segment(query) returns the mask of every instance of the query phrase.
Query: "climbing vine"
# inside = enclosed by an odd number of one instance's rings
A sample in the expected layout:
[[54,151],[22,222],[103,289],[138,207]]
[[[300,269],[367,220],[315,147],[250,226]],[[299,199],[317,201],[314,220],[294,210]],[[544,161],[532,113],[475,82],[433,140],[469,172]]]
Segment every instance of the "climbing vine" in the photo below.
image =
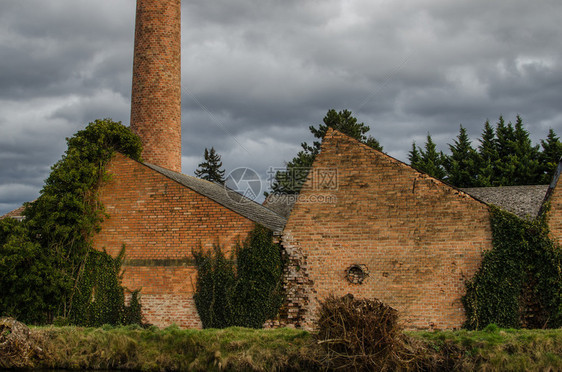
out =
[[545,212],[540,218],[530,221],[521,219],[514,215],[491,206],[490,216],[492,229],[493,249],[484,253],[481,266],[476,274],[467,284],[467,291],[462,300],[467,316],[466,327],[472,329],[482,329],[492,322],[502,327],[553,328],[562,326],[562,249],[550,238]]
[[283,297],[281,287],[283,264],[280,246],[274,243],[271,231],[261,226],[256,226],[243,243],[236,246],[233,259],[228,259],[217,245],[212,251],[206,252],[200,249],[193,252],[198,275],[194,300],[204,328],[223,328],[231,326],[240,326],[254,328],[261,328],[266,320],[270,319],[276,315],[282,302]]
[[140,160],[142,146],[139,138],[119,122],[105,119],[96,120],[67,140],[68,148],[62,158],[52,168],[38,199],[26,205],[23,223],[3,222],[0,235],[0,287],[2,291],[0,298],[0,314],[14,316],[28,323],[49,323],[59,316],[75,324],[96,325],[102,323],[117,323],[126,321],[123,314],[127,313],[118,276],[122,257],[112,258],[104,252],[95,251],[92,247],[92,235],[99,231],[101,222],[105,216],[103,208],[97,197],[98,188],[108,177],[105,172],[105,166],[116,150],[134,159]]

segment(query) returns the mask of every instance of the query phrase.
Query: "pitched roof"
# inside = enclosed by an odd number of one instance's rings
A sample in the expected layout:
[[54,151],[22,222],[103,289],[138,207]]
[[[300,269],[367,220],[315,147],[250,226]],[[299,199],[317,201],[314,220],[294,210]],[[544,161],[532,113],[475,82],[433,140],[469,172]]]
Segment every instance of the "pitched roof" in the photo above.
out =
[[522,218],[535,218],[538,214],[549,186],[547,185],[530,185],[526,186],[511,186],[489,187],[465,188],[461,190],[478,199],[488,204],[492,204],[513,213]]
[[284,217],[288,219],[293,206],[298,198],[298,194],[269,194],[263,203],[263,205],[271,210]]
[[286,219],[273,211],[234,191],[224,186],[208,181],[169,170],[152,164],[143,163],[148,167],[202,195],[243,216],[271,230],[276,234],[280,234],[286,223]]

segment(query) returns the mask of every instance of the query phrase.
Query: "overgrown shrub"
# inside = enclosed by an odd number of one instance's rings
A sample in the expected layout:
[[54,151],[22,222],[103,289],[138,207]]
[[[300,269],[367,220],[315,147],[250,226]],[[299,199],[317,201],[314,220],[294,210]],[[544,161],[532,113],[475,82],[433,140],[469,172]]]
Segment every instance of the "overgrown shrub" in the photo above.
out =
[[226,258],[220,247],[217,244],[212,251],[205,252],[200,248],[193,253],[198,274],[196,285],[196,292],[194,296],[195,303],[204,328],[225,328],[231,326],[233,322],[233,308],[232,304],[233,290],[236,279],[235,275],[234,262]]
[[467,293],[462,299],[467,317],[465,327],[472,329],[481,329],[492,323],[502,327],[518,328],[522,326],[533,328],[556,328],[562,326],[562,249],[548,237],[548,225],[544,217],[531,221],[523,220],[508,212],[492,206],[491,215],[493,249],[484,253],[481,266],[473,278],[467,282]]
[[261,328],[265,321],[276,316],[283,300],[282,291],[282,280],[283,266],[280,246],[274,243],[271,231],[261,226],[257,225],[244,242],[236,248],[236,270],[237,278],[234,290],[234,325],[255,328]]
[[404,351],[403,346],[403,331],[398,321],[398,311],[376,299],[356,299],[351,295],[338,298],[330,296],[322,302],[319,309],[316,323],[317,333],[316,338],[319,351],[318,356],[319,361],[326,369],[345,370],[394,370],[400,365]]
[[231,326],[240,326],[254,328],[261,328],[266,320],[275,316],[282,302],[281,282],[283,267],[280,247],[272,242],[272,232],[261,226],[256,226],[242,245],[238,244],[231,259],[226,258],[220,247],[216,245],[212,251],[205,252],[199,248],[193,252],[198,273],[194,300],[204,328],[223,328]]
[[103,207],[98,200],[97,193],[99,187],[106,179],[105,166],[116,150],[139,161],[142,146],[139,138],[119,122],[105,119],[90,123],[86,128],[67,140],[68,148],[61,160],[54,165],[37,201],[27,204],[24,213],[25,219],[22,223],[2,222],[0,226],[0,314],[13,316],[27,323],[38,324],[51,322],[57,317],[78,322],[96,318],[96,321],[111,322],[118,318],[110,313],[122,311],[122,300],[112,295],[104,302],[104,309],[95,310],[96,315],[86,315],[91,306],[82,306],[72,301],[87,303],[92,297],[92,290],[97,290],[98,299],[119,288],[116,265],[120,265],[120,259],[113,259],[104,253],[93,250],[91,242],[93,234],[97,232],[104,217]]

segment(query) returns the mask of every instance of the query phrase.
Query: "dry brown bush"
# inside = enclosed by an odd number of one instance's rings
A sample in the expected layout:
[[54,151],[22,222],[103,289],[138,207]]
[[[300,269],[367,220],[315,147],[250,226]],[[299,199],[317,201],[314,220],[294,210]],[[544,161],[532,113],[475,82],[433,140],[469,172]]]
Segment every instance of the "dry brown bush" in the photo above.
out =
[[402,328],[398,322],[398,311],[376,299],[355,299],[351,294],[340,298],[330,296],[321,304],[317,319],[317,333],[316,337],[319,362],[326,368],[331,369],[354,370],[395,370],[398,364],[402,359]]
[[35,356],[42,354],[42,349],[38,344],[37,340],[31,337],[29,329],[25,324],[19,322],[12,318],[0,318],[0,367],[5,368],[19,368],[28,367],[33,364],[32,362]]

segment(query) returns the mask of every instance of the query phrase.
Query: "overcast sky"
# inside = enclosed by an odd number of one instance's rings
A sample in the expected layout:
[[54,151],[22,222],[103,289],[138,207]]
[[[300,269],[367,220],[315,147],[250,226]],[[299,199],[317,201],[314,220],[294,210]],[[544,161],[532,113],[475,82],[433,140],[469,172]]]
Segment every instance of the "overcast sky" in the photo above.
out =
[[[312,141],[308,126],[320,123],[328,109],[350,109],[358,119],[371,127],[370,134],[377,138],[389,154],[405,162],[413,139],[422,146],[429,131],[442,151],[457,134],[461,123],[473,139],[478,138],[486,119],[495,122],[500,114],[512,122],[519,113],[535,141],[546,136],[549,127],[562,135],[562,29],[560,22],[561,0],[517,1],[375,0],[184,0],[182,7],[182,83],[183,173],[193,175],[205,148],[213,146],[221,154],[227,171],[243,166],[252,168],[264,176],[269,167],[281,167],[299,151],[301,141]],[[135,0],[1,0],[0,5],[0,215],[19,206],[23,202],[36,198],[51,165],[60,159],[66,148],[65,139],[95,119],[108,117],[129,124],[135,5]]]

